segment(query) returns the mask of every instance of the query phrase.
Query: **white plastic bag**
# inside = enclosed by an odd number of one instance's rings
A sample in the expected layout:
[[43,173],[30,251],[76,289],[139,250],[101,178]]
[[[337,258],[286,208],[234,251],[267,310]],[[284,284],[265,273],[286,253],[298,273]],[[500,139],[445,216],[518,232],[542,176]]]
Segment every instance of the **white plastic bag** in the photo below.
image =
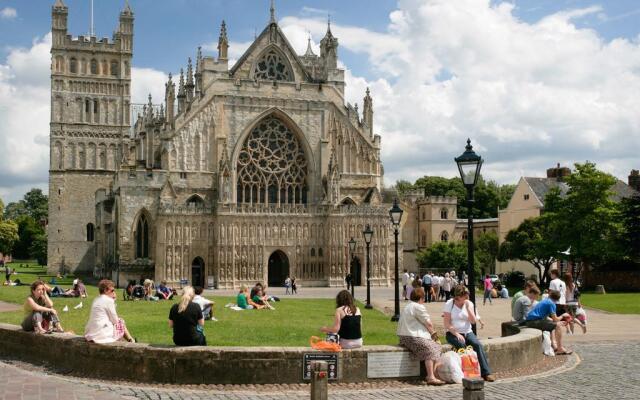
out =
[[436,368],[436,374],[438,378],[448,383],[462,383],[463,373],[461,366],[461,357],[457,352],[449,351],[442,355],[439,363]]
[[555,355],[551,342],[550,332],[547,331],[543,331],[543,344],[542,342],[543,348],[543,353],[547,356],[555,356]]

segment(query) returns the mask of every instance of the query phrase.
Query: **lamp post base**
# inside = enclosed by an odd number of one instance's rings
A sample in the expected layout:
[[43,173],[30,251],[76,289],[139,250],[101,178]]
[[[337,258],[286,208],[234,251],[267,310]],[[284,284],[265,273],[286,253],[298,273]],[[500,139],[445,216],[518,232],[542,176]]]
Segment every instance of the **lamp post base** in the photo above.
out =
[[391,321],[394,322],[395,322],[399,321],[400,317],[399,315],[394,315],[391,317]]
[[365,306],[366,309],[373,309],[373,306],[369,303],[368,302]]

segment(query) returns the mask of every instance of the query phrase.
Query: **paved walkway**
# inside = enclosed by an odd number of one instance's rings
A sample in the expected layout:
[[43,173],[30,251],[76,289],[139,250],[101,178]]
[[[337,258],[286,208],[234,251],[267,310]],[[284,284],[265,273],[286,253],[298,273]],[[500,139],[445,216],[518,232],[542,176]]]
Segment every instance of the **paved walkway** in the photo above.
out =
[[[564,399],[597,400],[605,398],[626,399],[637,399],[640,385],[640,343],[582,343],[574,345],[580,359],[575,354],[567,360],[568,368],[535,376],[508,379],[485,385],[486,398],[496,400],[524,399],[533,400]],[[126,385],[49,375],[40,371],[30,372],[12,365],[0,362],[0,399],[49,400],[109,400],[113,399],[172,400],[204,399],[219,400],[240,400],[261,399],[280,400],[309,399],[309,387],[290,389],[285,385],[275,385],[265,388],[249,385],[243,390],[214,386],[201,389],[195,388]],[[462,385],[449,385],[437,388],[421,386],[383,387],[368,388],[364,385],[357,388],[338,388],[330,386],[328,398],[338,400],[407,399],[459,400],[462,396]]]

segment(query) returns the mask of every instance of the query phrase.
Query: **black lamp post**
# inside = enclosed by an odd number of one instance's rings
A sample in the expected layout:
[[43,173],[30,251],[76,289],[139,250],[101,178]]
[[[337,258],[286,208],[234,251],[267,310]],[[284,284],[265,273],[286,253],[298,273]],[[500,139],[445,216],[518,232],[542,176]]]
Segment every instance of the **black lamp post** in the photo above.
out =
[[352,236],[349,242],[348,241],[349,247],[349,260],[350,264],[351,284],[351,293],[354,300],[355,302],[355,293],[354,289],[355,283],[355,276],[353,268],[353,259],[355,251],[356,246],[356,242]]
[[391,319],[391,321],[398,321],[400,317],[399,283],[399,274],[398,243],[399,227],[401,219],[403,214],[403,210],[399,206],[397,197],[394,201],[393,205],[389,212],[390,218],[394,228],[395,246],[395,268],[394,299],[394,314]]
[[[475,304],[475,285],[474,262],[473,222],[474,188],[477,183],[483,161],[481,157],[474,152],[469,138],[464,153],[454,159],[457,164],[463,183],[467,190],[467,197],[466,201],[468,209],[468,230],[467,234],[468,250],[468,259],[467,270],[471,303]],[[472,332],[476,333],[476,328],[474,324]]]
[[370,301],[370,244],[373,236],[373,232],[369,224],[367,224],[365,229],[363,232],[364,239],[366,244],[366,260],[367,264],[366,268],[367,282],[367,295],[365,309],[371,309],[373,308]]

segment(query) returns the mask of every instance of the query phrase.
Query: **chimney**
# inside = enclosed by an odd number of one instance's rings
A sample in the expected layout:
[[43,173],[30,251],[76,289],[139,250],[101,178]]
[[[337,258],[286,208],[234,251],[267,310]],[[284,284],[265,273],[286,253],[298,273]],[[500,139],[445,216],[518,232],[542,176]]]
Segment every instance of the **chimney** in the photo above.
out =
[[556,167],[547,169],[547,178],[555,178],[560,181],[562,181],[564,177],[566,177],[570,175],[571,174],[571,170],[567,167],[561,167],[559,162]]
[[640,192],[640,171],[638,170],[631,170],[630,174],[628,178],[628,185],[635,190]]

